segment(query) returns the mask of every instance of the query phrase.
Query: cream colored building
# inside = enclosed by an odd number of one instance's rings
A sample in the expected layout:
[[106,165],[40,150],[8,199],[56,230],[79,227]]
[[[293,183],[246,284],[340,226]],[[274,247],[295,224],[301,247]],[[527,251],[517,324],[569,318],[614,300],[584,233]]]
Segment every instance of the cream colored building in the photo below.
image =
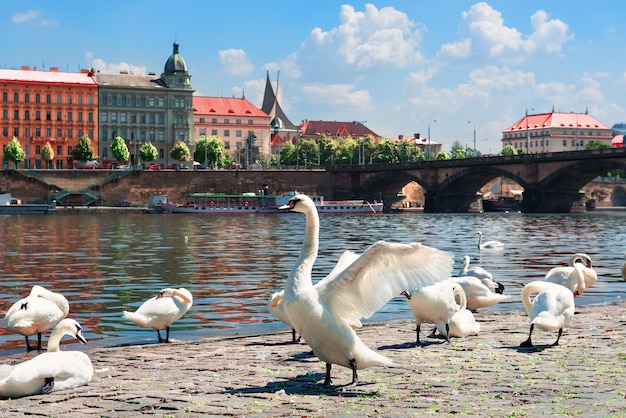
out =
[[550,112],[551,113],[528,114],[503,131],[502,147],[510,145],[517,150],[522,150],[527,153],[557,152],[583,150],[588,141],[597,141],[611,145],[612,135],[611,129],[591,116],[587,113],[572,113]]

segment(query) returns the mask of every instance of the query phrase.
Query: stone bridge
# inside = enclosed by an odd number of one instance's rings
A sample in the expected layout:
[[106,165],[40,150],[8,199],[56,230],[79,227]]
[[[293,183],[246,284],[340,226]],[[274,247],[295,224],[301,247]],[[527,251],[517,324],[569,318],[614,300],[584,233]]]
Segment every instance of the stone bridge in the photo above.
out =
[[137,170],[3,170],[0,176],[0,191],[9,192],[25,201],[50,201],[55,198],[60,204],[97,205],[115,205],[127,200],[134,205],[147,205],[150,195],[165,194],[170,201],[184,201],[186,194],[197,192],[239,193],[256,191],[266,184],[272,192],[296,190],[323,195],[328,199],[360,198],[370,200],[384,200],[386,211],[398,200],[397,193],[409,183],[414,181],[424,189],[424,212],[469,212],[482,210],[482,202],[479,190],[492,180],[501,176],[511,179],[523,188],[523,211],[529,213],[566,213],[577,210],[585,199],[581,188],[609,170],[626,168],[626,149],[611,148],[576,152],[499,156],[393,164],[379,164],[356,166],[332,166],[325,169],[243,170],[163,170],[159,171]]
[[597,177],[611,170],[626,169],[626,149],[611,148],[584,151],[519,155],[513,156],[495,156],[398,164],[380,164],[354,167],[334,166],[328,170],[336,175],[336,192],[374,198],[382,198],[387,207],[397,200],[396,195],[408,182],[415,181],[424,189],[425,199],[424,212],[469,212],[482,210],[482,198],[478,191],[490,181],[500,176],[508,178],[519,184],[523,190],[522,211],[528,213],[566,213],[576,210],[576,206],[584,202],[584,195],[580,189]]

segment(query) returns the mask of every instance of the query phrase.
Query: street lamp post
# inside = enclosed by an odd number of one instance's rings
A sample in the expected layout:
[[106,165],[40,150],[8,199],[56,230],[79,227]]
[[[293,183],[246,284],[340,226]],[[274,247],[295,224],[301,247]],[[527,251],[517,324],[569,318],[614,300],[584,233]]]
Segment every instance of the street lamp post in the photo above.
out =
[[365,138],[365,123],[367,123],[367,121],[361,121],[362,127],[362,134],[361,143],[359,149],[359,164],[361,165],[365,165],[365,146],[364,142]]
[[468,125],[470,122],[473,126],[473,142],[474,150],[473,154],[475,157],[477,153],[476,150],[476,126],[474,122],[468,121]]
[[[431,122],[429,119],[428,126],[428,149],[427,156],[429,160],[431,157],[431,131],[430,124],[431,126]],[[437,122],[436,120],[432,120],[432,122]]]

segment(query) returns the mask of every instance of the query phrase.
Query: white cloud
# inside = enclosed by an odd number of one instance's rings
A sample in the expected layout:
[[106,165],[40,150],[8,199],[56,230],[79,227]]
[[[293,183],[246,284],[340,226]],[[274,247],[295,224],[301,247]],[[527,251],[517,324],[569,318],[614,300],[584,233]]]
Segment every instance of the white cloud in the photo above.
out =
[[417,85],[425,85],[438,73],[439,69],[435,66],[429,66],[424,69],[415,71],[410,73],[408,79],[409,83]]
[[402,68],[420,61],[421,55],[418,49],[421,41],[420,31],[414,28],[415,24],[405,14],[391,7],[385,7],[378,10],[373,4],[366,4],[364,12],[357,12],[351,5],[342,5],[340,12],[341,25],[326,32],[319,28],[313,29],[307,39],[303,42],[302,47],[307,50],[307,54],[325,58],[319,62],[330,62],[339,65],[345,65],[362,70],[378,66],[390,66],[398,68]]
[[60,24],[58,21],[45,19],[42,14],[40,10],[30,10],[14,14],[11,18],[11,21],[15,24],[20,24],[27,23],[36,26],[55,26]]
[[221,65],[227,74],[234,75],[247,75],[252,73],[255,69],[254,65],[250,63],[244,50],[240,49],[219,50],[219,57]]
[[372,102],[371,96],[367,90],[354,90],[354,85],[342,84],[308,84],[303,87],[303,92],[308,95],[309,99],[314,102],[329,104],[335,106],[348,106],[357,109],[365,109],[370,107]]
[[86,55],[86,59],[89,67],[99,72],[103,73],[118,74],[121,72],[128,72],[129,74],[142,75],[148,74],[147,68],[144,66],[140,66],[124,62],[116,63],[108,63],[102,59],[98,58],[93,58],[93,53],[87,51]]
[[472,48],[471,55],[476,56],[512,60],[521,62],[533,56],[548,56],[560,54],[564,45],[575,37],[569,31],[569,26],[559,19],[549,19],[549,15],[543,10],[536,11],[530,19],[533,30],[529,35],[525,35],[515,28],[506,26],[501,13],[484,2],[479,2],[471,7],[469,11],[462,13],[462,32],[466,36],[462,39],[442,46],[439,53],[441,56],[453,58],[466,58],[470,56],[470,47]]

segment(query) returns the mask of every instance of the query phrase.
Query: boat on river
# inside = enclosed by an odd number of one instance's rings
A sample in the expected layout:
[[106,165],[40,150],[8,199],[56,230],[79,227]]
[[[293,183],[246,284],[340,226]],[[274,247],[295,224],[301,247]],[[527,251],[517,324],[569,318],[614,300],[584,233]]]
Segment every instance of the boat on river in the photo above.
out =
[[55,205],[50,205],[43,203],[23,203],[21,199],[13,198],[10,193],[0,193],[0,215],[23,214],[47,214],[55,212]]
[[[289,192],[281,194],[269,194],[261,192],[258,193],[226,194],[218,193],[194,193],[187,195],[187,203],[160,202],[163,213],[188,213],[211,214],[235,214],[258,213],[264,214],[283,213],[289,213],[277,210],[280,206],[285,205],[297,192]],[[323,196],[310,195],[320,214],[367,213],[381,213],[383,209],[383,203],[378,201],[370,202],[363,200],[325,200]]]

